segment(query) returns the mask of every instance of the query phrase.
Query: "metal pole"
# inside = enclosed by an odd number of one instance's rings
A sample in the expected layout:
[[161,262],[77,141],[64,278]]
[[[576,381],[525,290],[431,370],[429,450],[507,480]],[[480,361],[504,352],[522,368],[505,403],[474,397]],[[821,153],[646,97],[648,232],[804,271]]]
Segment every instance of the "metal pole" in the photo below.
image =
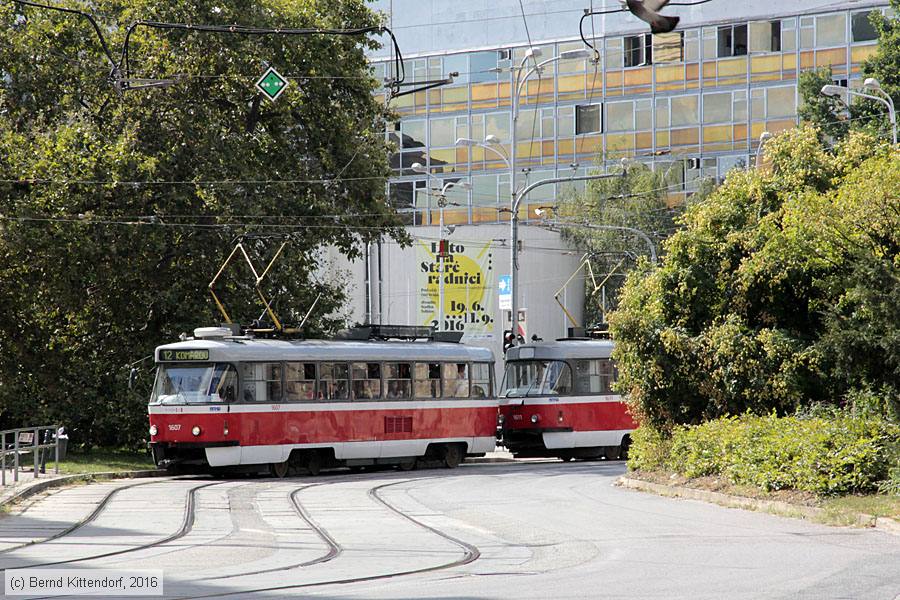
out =
[[60,430],[60,426],[55,426],[55,474],[59,474],[59,448]]
[[14,482],[18,482],[19,458],[19,441],[18,430],[13,430],[14,440]]
[[34,479],[39,477],[39,456],[40,432],[39,428],[35,428],[34,432],[33,445],[33,460],[34,466],[33,475]]
[[6,439],[6,432],[4,431],[0,437],[2,439],[0,449],[0,461],[2,461],[2,481],[2,485],[5,486],[6,484],[6,456],[7,452]]
[[510,169],[511,229],[510,237],[511,241],[510,277],[511,285],[511,322],[512,346],[518,345],[518,262],[517,258],[518,244],[518,201],[516,193],[516,171],[518,107],[519,91],[518,87],[521,70],[524,66],[524,62],[516,72],[511,86],[512,98],[511,133],[510,137],[511,141],[509,165]]
[[440,247],[443,240],[444,232],[444,214],[445,196],[442,192],[438,198],[439,210],[439,229],[440,227],[439,240],[440,272],[439,285],[439,301],[438,324],[437,331],[444,331],[444,290],[445,264],[444,249]]

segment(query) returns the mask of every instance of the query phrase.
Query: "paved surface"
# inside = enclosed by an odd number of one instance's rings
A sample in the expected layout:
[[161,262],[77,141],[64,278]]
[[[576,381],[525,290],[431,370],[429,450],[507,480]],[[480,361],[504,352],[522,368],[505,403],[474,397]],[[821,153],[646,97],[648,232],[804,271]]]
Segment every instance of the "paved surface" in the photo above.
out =
[[114,481],[50,490],[27,501],[0,520],[0,567],[128,568],[163,569],[168,597],[258,597],[486,599],[607,598],[842,598],[895,600],[900,592],[900,537],[873,530],[832,528],[807,522],[650,495],[614,487],[612,482],[625,471],[624,463],[533,461],[523,463],[466,465],[456,470],[324,474],[318,478],[221,480],[193,478]]

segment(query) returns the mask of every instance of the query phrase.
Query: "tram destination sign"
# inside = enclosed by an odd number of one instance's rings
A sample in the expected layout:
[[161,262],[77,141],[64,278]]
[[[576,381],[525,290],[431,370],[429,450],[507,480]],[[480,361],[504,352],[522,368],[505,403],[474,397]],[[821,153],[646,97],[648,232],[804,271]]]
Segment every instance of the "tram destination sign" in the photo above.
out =
[[209,360],[209,350],[205,349],[200,350],[159,350],[159,361],[204,361]]

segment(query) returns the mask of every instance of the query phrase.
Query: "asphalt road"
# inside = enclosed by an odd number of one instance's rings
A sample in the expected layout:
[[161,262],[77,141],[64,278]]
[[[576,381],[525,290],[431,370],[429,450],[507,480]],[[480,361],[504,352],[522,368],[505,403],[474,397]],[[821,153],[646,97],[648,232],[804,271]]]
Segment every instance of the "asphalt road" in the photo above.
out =
[[0,518],[0,568],[36,567],[164,570],[166,597],[259,597],[484,599],[611,598],[810,598],[897,599],[900,595],[900,537],[874,530],[837,528],[690,501],[668,499],[613,487],[614,479],[625,471],[622,462],[534,462],[463,466],[455,470],[324,474],[316,478],[220,480],[193,478],[109,482],[54,490]]

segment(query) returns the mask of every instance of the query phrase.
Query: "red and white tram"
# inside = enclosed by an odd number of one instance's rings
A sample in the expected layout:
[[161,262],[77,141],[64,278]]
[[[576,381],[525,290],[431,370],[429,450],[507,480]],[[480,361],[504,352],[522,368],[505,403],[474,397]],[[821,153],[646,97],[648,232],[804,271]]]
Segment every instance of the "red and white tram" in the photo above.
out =
[[[423,333],[423,328],[373,327],[355,329],[352,340],[295,340],[261,339],[232,334],[228,328],[199,328],[191,340],[160,346],[156,351],[157,372],[149,408],[151,447],[156,465],[169,468],[190,467],[203,470],[220,467],[239,467],[249,470],[270,469],[277,477],[302,470],[312,473],[326,467],[389,464],[412,469],[420,459],[440,461],[453,468],[467,456],[494,450],[498,402],[493,390],[493,356],[490,350],[439,340],[442,334]],[[387,340],[390,331],[408,341]]]
[[611,356],[614,342],[607,340],[567,338],[551,342],[528,343],[508,349],[504,385],[500,403],[501,432],[504,445],[515,457],[558,457],[564,460],[575,458],[622,458],[626,455],[631,433],[636,426],[620,396],[611,389],[616,377],[616,368]]

